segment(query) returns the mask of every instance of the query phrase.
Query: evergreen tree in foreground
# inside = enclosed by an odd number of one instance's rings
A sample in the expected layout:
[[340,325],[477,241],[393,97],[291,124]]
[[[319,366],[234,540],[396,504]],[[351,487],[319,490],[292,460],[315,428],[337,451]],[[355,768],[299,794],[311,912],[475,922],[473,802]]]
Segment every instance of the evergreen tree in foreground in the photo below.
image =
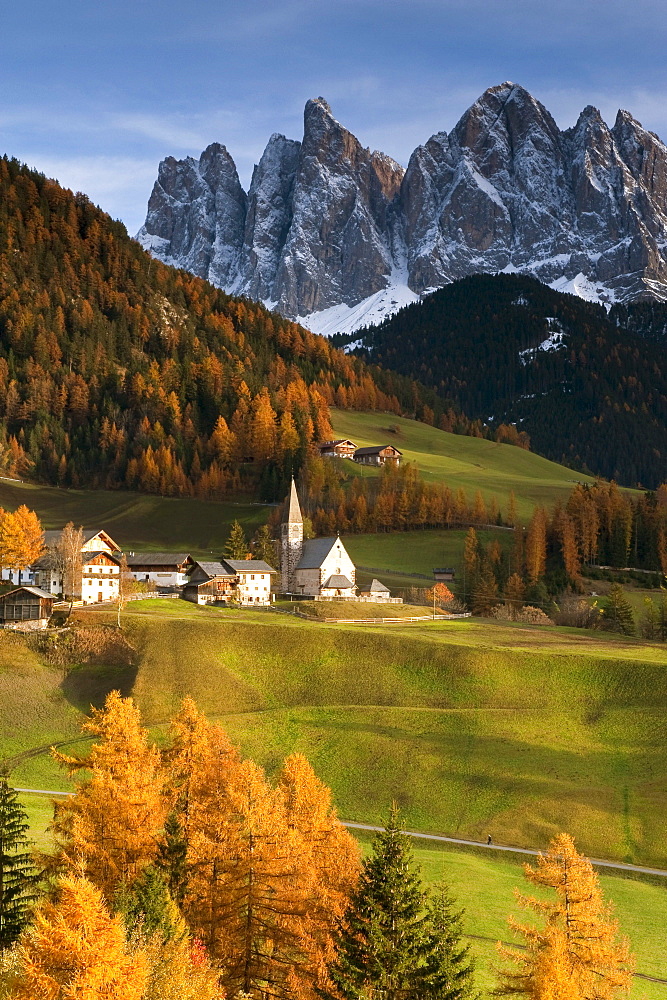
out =
[[29,827],[25,811],[19,802],[15,791],[9,787],[6,776],[0,775],[0,951],[10,946],[16,941],[27,922],[28,909],[35,896],[36,875],[27,849],[30,843],[24,835]]
[[399,810],[394,805],[385,830],[374,838],[372,855],[364,861],[357,889],[352,895],[350,907],[346,916],[346,926],[337,943],[337,958],[330,975],[342,997],[357,1000],[361,996],[372,993],[386,1000],[402,1000],[424,995],[424,954],[427,937],[424,908],[426,899],[418,871],[414,863],[409,838],[399,831]]
[[462,911],[456,910],[454,902],[445,887],[440,887],[427,905],[427,932],[425,964],[425,995],[433,1000],[478,1000],[480,995],[475,989],[473,980],[474,962],[469,952],[469,947],[463,944],[461,939],[463,934]]

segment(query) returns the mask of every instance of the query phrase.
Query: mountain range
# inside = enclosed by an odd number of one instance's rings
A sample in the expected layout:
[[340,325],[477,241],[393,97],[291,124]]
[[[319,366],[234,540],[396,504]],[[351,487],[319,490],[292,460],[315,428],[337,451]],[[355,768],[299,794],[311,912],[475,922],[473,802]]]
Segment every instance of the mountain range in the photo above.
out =
[[273,134],[254,172],[248,192],[243,190],[234,161],[224,145],[213,143],[197,158],[163,159],[148,205],[147,220],[136,237],[155,257],[205,278],[226,291],[246,295],[319,332],[349,331],[373,323],[429,292],[474,273],[529,273],[552,287],[596,301],[625,303],[644,299],[667,300],[667,146],[623,109],[610,129],[594,106],[583,109],[575,126],[561,131],[546,108],[519,85],[505,83],[487,90],[463,115],[451,132],[438,132],[412,153],[406,170],[385,154],[367,149],[335,118],[323,97],[306,102],[302,142]]

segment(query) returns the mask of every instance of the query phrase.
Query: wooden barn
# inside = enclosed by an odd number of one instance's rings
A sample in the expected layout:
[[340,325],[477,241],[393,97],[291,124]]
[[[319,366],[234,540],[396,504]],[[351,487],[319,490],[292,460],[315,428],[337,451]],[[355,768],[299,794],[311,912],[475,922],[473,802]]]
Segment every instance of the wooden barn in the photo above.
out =
[[29,622],[44,627],[51,615],[55,598],[45,591],[33,586],[22,586],[0,595],[0,626],[13,625],[25,622]]

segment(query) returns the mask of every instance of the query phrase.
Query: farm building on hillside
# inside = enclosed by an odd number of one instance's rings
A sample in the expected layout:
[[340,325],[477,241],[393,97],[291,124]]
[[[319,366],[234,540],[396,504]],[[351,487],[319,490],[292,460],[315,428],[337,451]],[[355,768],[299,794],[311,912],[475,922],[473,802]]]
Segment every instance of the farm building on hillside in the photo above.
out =
[[403,453],[392,445],[385,445],[383,446],[374,446],[358,448],[354,454],[354,461],[361,464],[381,466],[387,463],[393,463],[399,466]]
[[318,446],[322,457],[330,457],[353,458],[357,448],[356,444],[348,439],[340,439],[323,443]]
[[129,571],[136,581],[151,584],[158,589],[163,588],[179,587],[184,585],[188,582],[187,572],[194,564],[193,558],[187,553],[136,552],[132,551],[127,554],[127,563]]
[[4,626],[25,623],[30,623],[32,627],[41,628],[45,627],[51,615],[55,599],[52,595],[37,587],[31,586],[23,586],[0,595],[0,625]]
[[455,569],[450,567],[445,568],[434,568],[433,571],[434,580],[437,582],[449,582],[455,580]]

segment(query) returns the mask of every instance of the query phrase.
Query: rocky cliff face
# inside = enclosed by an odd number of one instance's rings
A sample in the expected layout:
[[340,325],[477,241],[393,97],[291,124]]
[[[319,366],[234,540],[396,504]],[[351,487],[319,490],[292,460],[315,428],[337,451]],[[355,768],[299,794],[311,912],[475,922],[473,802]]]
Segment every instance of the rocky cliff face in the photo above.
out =
[[406,171],[388,156],[367,150],[336,120],[322,97],[306,103],[302,143],[274,134],[254,172],[248,196],[242,190],[233,161],[224,146],[211,144],[199,159],[163,160],[138,239],[157,257],[207,278],[221,287],[268,302],[288,317],[307,317],[315,330],[326,314],[328,327],[346,328],[350,315],[360,324],[379,317],[359,306],[365,300],[387,311],[413,297],[475,272],[518,271],[534,274],[544,282],[594,298],[625,301],[646,297],[667,299],[667,147],[623,110],[610,130],[594,107],[585,108],[574,127],[561,132],[549,112],[524,89],[508,82],[485,92],[463,116],[450,134],[439,132],[413,152]]

